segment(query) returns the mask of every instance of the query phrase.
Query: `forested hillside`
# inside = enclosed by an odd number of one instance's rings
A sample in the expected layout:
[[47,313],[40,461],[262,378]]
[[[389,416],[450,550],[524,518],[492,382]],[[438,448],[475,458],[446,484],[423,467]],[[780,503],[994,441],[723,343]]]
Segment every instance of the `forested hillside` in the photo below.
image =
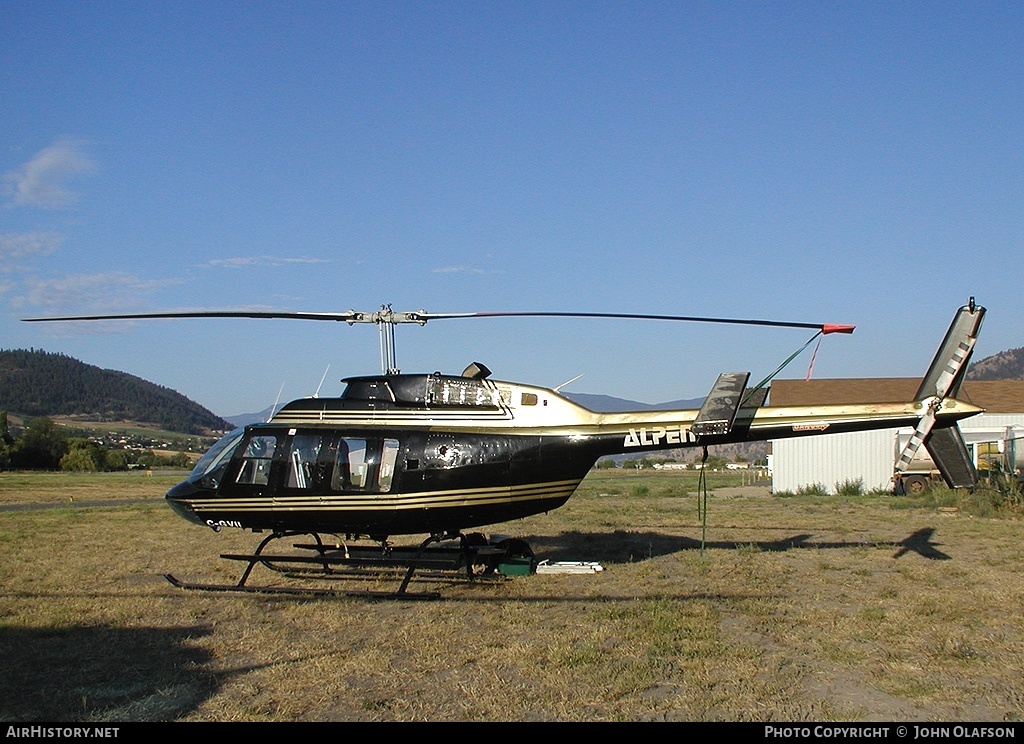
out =
[[969,366],[968,379],[985,380],[1001,380],[1024,379],[1024,348],[1011,349],[1013,350],[1004,351],[980,360]]
[[156,424],[167,430],[198,435],[233,428],[231,424],[179,393],[128,374],[89,365],[65,355],[33,350],[0,350],[0,411],[31,417],[74,416],[81,420],[112,421],[126,420]]

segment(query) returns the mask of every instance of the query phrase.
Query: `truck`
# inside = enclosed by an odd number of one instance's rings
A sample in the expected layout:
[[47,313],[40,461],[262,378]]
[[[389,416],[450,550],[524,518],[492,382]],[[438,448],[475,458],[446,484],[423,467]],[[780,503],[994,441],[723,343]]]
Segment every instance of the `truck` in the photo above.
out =
[[[1009,426],[1002,430],[964,430],[963,434],[980,480],[992,482],[1006,478],[1024,487],[1024,426]],[[903,429],[896,432],[894,439],[894,466],[893,493],[897,495],[917,495],[934,485],[944,485],[944,480],[940,471],[925,447],[920,447],[902,473],[898,472],[895,466],[913,434],[913,430]]]

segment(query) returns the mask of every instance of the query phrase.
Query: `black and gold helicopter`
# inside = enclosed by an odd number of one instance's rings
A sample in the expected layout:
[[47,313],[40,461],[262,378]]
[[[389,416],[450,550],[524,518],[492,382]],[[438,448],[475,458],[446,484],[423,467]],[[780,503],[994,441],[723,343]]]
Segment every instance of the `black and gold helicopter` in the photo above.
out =
[[[251,555],[223,555],[249,564],[235,585],[189,584],[167,576],[174,585],[196,589],[338,593],[332,590],[288,590],[248,585],[249,574],[256,565],[292,572],[298,563],[324,574],[337,574],[341,568],[401,566],[406,575],[393,597],[437,596],[406,591],[415,570],[448,567],[491,575],[507,561],[533,555],[522,541],[504,539],[495,543],[470,530],[553,510],[565,504],[601,456],[764,440],[895,427],[916,427],[897,468],[899,472],[922,444],[929,450],[951,487],[972,486],[978,480],[956,422],[982,410],[956,398],[986,310],[971,300],[957,312],[914,400],[886,403],[791,407],[765,405],[771,378],[748,388],[750,373],[722,373],[699,409],[604,413],[589,410],[552,389],[492,379],[485,365],[473,362],[461,375],[400,373],[395,364],[394,328],[401,323],[421,324],[440,319],[523,316],[625,318],[809,328],[816,332],[803,348],[824,334],[853,332],[853,326],[685,316],[602,313],[460,313],[394,312],[388,305],[375,312],[309,313],[235,310],[25,318],[28,322],[201,317],[284,318],[377,324],[381,340],[382,374],[347,378],[341,396],[300,398],[285,405],[267,422],[236,429],[222,438],[198,462],[188,478],[165,494],[169,506],[186,520],[218,530],[227,527],[270,533]],[[312,536],[306,556],[272,556],[264,551],[275,539]],[[405,547],[391,545],[390,537],[427,534],[422,543]],[[374,547],[356,547],[357,538],[370,538]]]

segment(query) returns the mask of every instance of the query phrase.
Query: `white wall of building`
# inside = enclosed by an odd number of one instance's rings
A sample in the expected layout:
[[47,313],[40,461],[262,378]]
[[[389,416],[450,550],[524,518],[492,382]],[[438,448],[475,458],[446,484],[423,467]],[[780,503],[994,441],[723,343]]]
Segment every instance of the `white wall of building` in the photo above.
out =
[[895,429],[874,431],[834,434],[777,440],[772,441],[772,487],[774,492],[793,491],[820,484],[830,492],[835,492],[837,484],[861,480],[865,489],[886,488],[892,476]]
[[[905,428],[836,434],[777,440],[772,441],[772,487],[774,492],[795,491],[819,484],[834,494],[837,485],[861,480],[865,490],[890,489],[899,435],[904,442],[913,429]],[[1024,436],[1024,414],[981,414],[959,423],[967,444],[1002,439],[1008,427],[1021,430],[1016,436]]]

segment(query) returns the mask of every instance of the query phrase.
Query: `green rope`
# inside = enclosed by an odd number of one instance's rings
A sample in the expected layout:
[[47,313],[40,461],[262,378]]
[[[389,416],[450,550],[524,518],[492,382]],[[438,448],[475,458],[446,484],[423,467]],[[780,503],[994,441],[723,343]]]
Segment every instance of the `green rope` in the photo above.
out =
[[754,394],[765,386],[787,366],[791,362],[798,356],[813,342],[822,336],[822,331],[820,331],[813,336],[802,346],[792,354],[773,372],[765,378],[753,388],[749,390],[740,403],[740,407],[747,403]]
[[[698,517],[701,522],[701,554],[704,553],[706,542],[707,520],[708,512],[707,507],[708,491],[706,475],[706,465],[708,457],[708,446],[703,446],[703,452],[701,470],[698,482]],[[820,330],[785,360],[777,369],[748,391],[740,403],[740,407],[747,403],[755,393],[762,389],[813,342],[821,338],[824,332]]]
[[706,464],[708,457],[708,447],[704,445],[703,450],[702,464],[698,482],[698,517],[701,521],[702,528],[701,539],[701,554],[703,555],[705,546],[707,522],[707,500],[708,494],[706,478]]

